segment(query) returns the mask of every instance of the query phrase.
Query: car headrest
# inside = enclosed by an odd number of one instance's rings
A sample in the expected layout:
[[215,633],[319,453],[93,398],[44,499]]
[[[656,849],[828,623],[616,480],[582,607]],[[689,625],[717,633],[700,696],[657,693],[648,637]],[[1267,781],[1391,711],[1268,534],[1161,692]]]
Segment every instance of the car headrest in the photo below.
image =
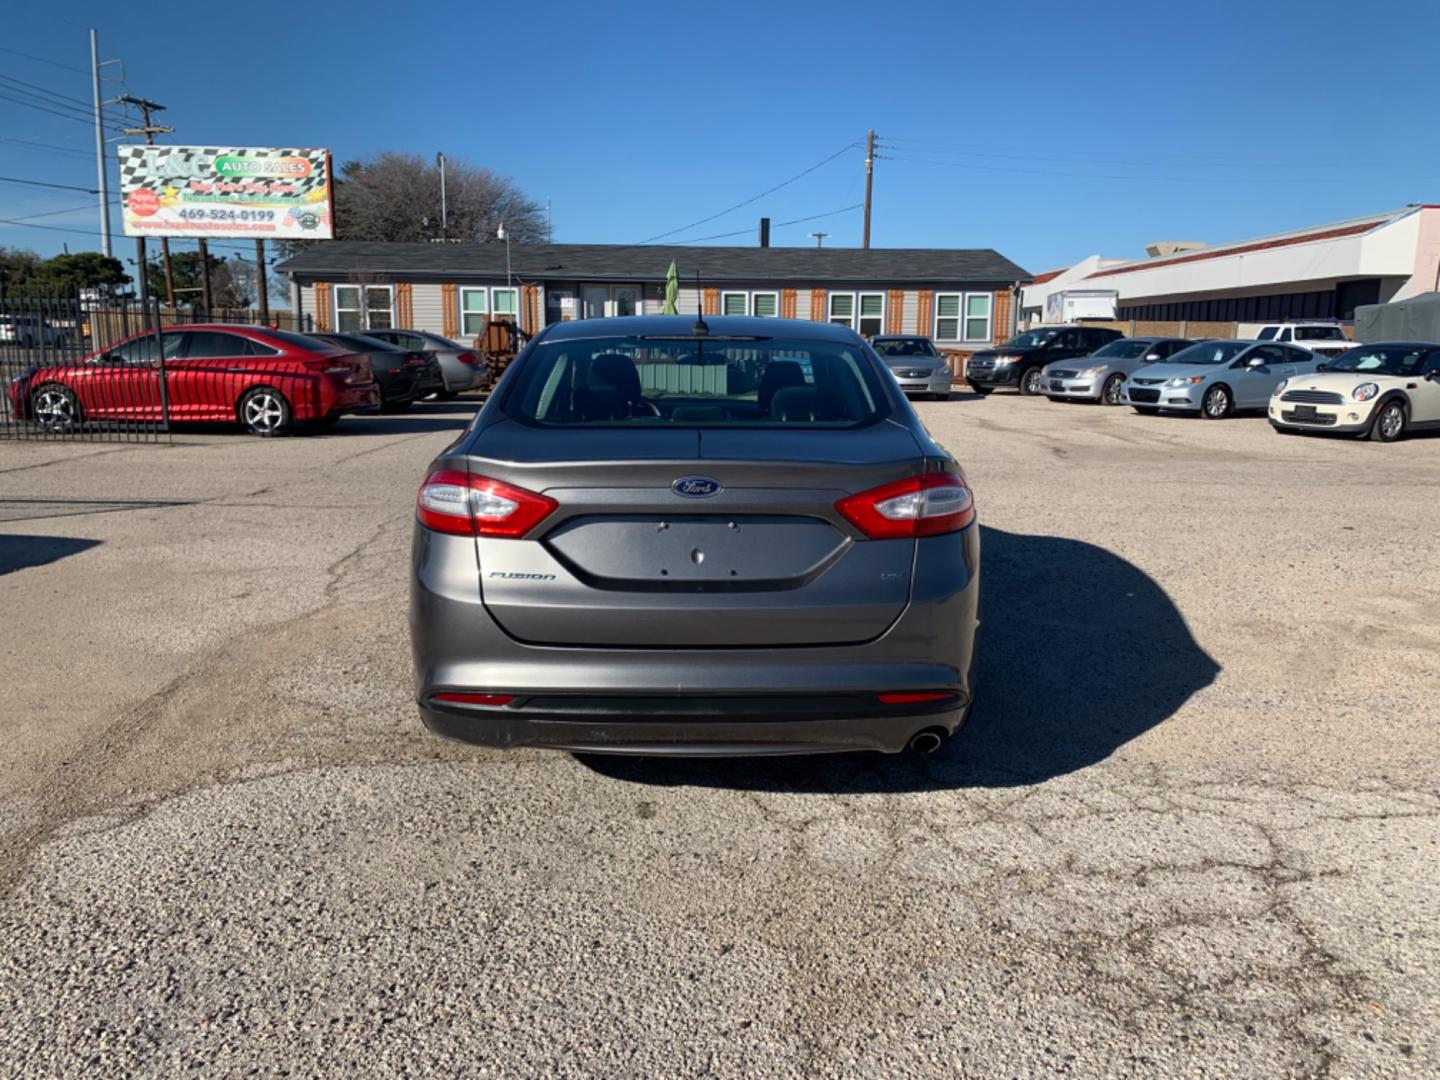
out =
[[778,360],[770,362],[761,378],[758,389],[757,402],[762,413],[769,413],[775,394],[785,388],[805,387],[804,371],[798,361],[788,360]]
[[631,358],[622,354],[611,353],[599,355],[593,358],[588,379],[589,387],[608,390],[619,394],[628,400],[639,400],[642,396],[641,383],[637,368]]
[[790,420],[813,419],[817,411],[819,396],[815,388],[803,385],[782,388],[774,393],[769,410],[769,417],[780,420]]

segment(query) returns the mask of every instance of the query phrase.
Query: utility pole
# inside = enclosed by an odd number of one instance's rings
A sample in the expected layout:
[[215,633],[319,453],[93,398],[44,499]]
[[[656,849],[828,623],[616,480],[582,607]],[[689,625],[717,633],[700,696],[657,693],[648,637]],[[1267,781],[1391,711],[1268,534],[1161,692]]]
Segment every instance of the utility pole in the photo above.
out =
[[104,255],[108,257],[112,255],[108,189],[102,104],[100,86],[100,64],[98,48],[98,36],[95,29],[90,29],[94,120],[98,174],[99,206],[102,249]]
[[813,232],[808,234],[817,240],[817,248],[823,248],[823,240],[829,236],[830,234],[826,232]]
[[260,321],[261,325],[267,325],[270,321],[267,274],[265,260],[264,240],[256,238],[255,248],[258,300]]
[[212,299],[211,275],[207,240],[201,238],[197,241],[199,259],[201,267],[201,284],[203,308],[206,320],[209,321],[211,317]]
[[436,163],[439,170],[441,202],[441,224],[442,240],[448,239],[448,213],[446,184],[445,157],[443,153],[437,152],[436,157]]
[[870,245],[872,203],[873,171],[875,152],[875,131],[872,129],[867,132],[865,166],[865,186],[863,240],[863,248],[868,249]]
[[[151,122],[151,112],[164,111],[165,106],[148,100],[126,95],[117,99],[117,103],[133,105],[141,111],[143,116],[143,125],[139,128],[126,128],[124,134],[129,135],[144,135],[147,145],[154,145],[154,135],[172,133],[174,129],[168,126],[156,125]],[[175,305],[174,283],[168,237],[161,237],[161,245],[167,306],[173,309]]]

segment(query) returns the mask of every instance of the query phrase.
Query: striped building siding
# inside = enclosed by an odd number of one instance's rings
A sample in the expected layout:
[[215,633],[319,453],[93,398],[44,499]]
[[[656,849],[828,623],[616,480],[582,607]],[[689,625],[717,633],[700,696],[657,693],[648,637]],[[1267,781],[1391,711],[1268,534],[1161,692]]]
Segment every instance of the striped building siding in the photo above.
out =
[[413,285],[412,298],[413,322],[411,328],[440,334],[444,334],[445,324],[443,314],[443,298],[441,285],[432,283],[417,283]]
[[900,320],[900,334],[922,334],[929,336],[930,328],[922,328],[919,323],[919,305],[918,292],[913,290],[906,290],[903,295]]

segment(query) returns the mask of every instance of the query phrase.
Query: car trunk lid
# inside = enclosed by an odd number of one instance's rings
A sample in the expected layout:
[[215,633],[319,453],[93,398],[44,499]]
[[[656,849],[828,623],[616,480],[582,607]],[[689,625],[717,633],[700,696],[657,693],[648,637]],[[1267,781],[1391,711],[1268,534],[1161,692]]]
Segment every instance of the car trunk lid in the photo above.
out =
[[[471,471],[543,494],[559,503],[555,512],[525,541],[480,537],[477,548],[484,603],[498,623],[514,637],[533,643],[615,647],[735,647],[819,645],[873,640],[889,627],[907,604],[914,540],[867,541],[833,509],[837,499],[923,470],[919,447],[907,429],[887,421],[863,429],[784,431],[769,429],[542,429],[505,421],[481,434],[467,462]],[[484,454],[489,445],[505,448],[505,461]]]

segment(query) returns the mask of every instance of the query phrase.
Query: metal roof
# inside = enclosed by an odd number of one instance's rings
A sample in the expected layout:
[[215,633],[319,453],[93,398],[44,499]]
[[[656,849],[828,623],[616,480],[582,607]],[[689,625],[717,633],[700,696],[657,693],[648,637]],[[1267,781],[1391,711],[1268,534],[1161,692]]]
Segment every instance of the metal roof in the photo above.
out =
[[[704,287],[735,283],[793,283],[800,285],[843,283],[1008,284],[1029,279],[1028,272],[991,249],[946,249],[770,247],[686,247],[586,244],[512,245],[509,266],[516,279],[662,282],[673,258],[683,285],[692,286],[697,272]],[[278,265],[282,272],[310,276],[369,274],[399,277],[504,277],[507,272],[506,248],[502,243],[405,243],[337,240],[317,242]]]

